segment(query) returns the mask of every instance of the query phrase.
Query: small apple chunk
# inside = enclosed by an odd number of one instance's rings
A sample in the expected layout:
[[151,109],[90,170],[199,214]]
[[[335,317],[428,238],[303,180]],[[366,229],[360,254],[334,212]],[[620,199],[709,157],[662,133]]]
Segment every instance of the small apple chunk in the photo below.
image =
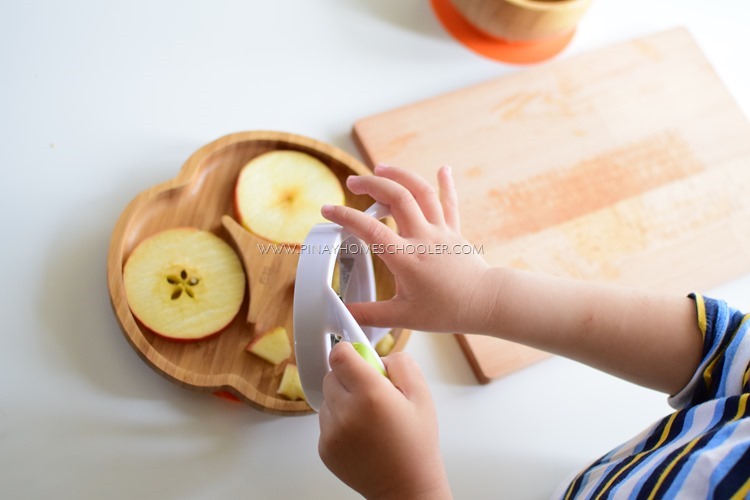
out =
[[232,248],[220,238],[212,233],[194,228],[185,227],[161,231],[139,243],[128,258],[123,270],[124,287],[128,303],[132,312],[144,325],[155,333],[168,338],[179,340],[197,340],[219,332],[227,326],[239,312],[245,294],[245,275],[241,262]]
[[323,163],[310,155],[295,151],[280,150],[264,153],[254,158],[243,167],[238,177],[235,190],[235,206],[239,222],[250,231],[274,243],[301,244],[314,225],[326,221],[319,212],[323,204],[340,205],[345,204],[345,195],[341,184],[335,174]]
[[250,352],[275,365],[277,365],[291,356],[292,352],[292,347],[288,336],[287,331],[284,327],[279,326],[253,339],[248,345],[246,349]]
[[393,348],[395,344],[395,339],[391,333],[387,333],[386,335],[382,337],[380,341],[379,340],[375,346],[376,353],[381,356],[386,356],[390,353]]
[[341,279],[339,259],[335,259],[332,277],[332,288],[336,294],[341,298]]
[[293,364],[286,364],[279,386],[276,392],[290,400],[306,400],[302,387],[297,366]]

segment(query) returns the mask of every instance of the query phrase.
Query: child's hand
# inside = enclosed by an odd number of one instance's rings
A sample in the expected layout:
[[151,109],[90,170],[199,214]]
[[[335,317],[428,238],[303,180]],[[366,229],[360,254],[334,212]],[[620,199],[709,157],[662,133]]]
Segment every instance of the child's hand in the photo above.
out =
[[488,266],[482,257],[473,251],[467,241],[461,236],[456,195],[449,167],[443,167],[438,174],[439,194],[419,175],[398,168],[378,166],[374,176],[349,177],[346,184],[353,193],[367,195],[389,207],[401,234],[396,234],[383,224],[357,210],[340,206],[324,206],[321,213],[332,222],[339,224],[371,246],[395,277],[397,293],[391,300],[379,302],[348,304],[351,313],[360,324],[378,326],[398,326],[422,330],[450,332],[478,332],[486,329],[486,322],[495,298],[480,292],[480,285]]
[[345,483],[369,499],[383,498],[438,499],[451,497],[439,448],[437,421],[430,393],[418,367],[411,357],[404,353],[397,353],[383,359],[390,379],[386,378],[363,359],[348,342],[341,342],[332,349],[330,356],[331,371],[324,378],[323,391],[325,400],[320,411],[320,430],[319,453],[326,466]]

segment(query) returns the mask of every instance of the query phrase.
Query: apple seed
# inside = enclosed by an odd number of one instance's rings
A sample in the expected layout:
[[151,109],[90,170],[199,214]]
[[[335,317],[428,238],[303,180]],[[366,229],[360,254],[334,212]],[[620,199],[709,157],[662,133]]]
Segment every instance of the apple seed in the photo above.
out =
[[190,277],[185,269],[182,269],[179,275],[179,277],[174,275],[168,275],[166,279],[168,283],[174,286],[171,296],[171,300],[175,300],[179,298],[184,291],[187,296],[191,298],[195,298],[195,294],[191,287],[195,286],[200,283],[200,279],[196,277]]

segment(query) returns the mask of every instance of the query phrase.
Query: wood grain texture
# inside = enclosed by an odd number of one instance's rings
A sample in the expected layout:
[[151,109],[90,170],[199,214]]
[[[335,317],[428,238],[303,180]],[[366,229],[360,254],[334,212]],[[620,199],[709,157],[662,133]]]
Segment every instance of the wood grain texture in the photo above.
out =
[[[154,370],[180,385],[193,389],[230,395],[265,411],[281,414],[303,414],[313,411],[304,401],[290,401],[275,395],[284,365],[274,366],[244,350],[252,337],[281,324],[293,337],[292,318],[293,287],[299,248],[277,254],[263,254],[260,247],[269,243],[246,230],[234,220],[234,188],[240,169],[258,154],[277,149],[300,151],[312,155],[328,166],[343,184],[346,177],[353,174],[366,175],[371,173],[362,163],[337,148],[305,137],[279,132],[256,131],[231,134],[202,147],[189,158],[175,178],[141,193],[123,211],[113,231],[108,256],[108,286],[113,309],[126,337],[135,350]],[[197,342],[178,342],[161,337],[148,330],[131,313],[124,291],[122,273],[124,264],[137,244],[149,236],[166,229],[184,226],[196,227],[214,232],[233,246],[242,260],[248,280],[248,293],[240,312],[230,325],[218,335]],[[393,278],[379,259],[374,259],[378,298],[385,299],[393,296],[395,288]],[[347,205],[360,209],[366,209],[373,201],[368,197],[356,195],[345,189]],[[403,350],[409,336],[408,330],[393,330],[396,342],[393,350]]]
[[[675,29],[545,65],[358,121],[353,135],[368,163],[404,166],[432,180],[439,165],[452,164],[460,201],[463,232],[468,239],[483,248],[486,259],[493,265],[510,266],[584,279],[623,284],[683,294],[711,287],[750,270],[750,155],[750,126],[687,31]],[[485,382],[543,358],[544,354],[519,346],[471,335],[458,337],[479,380]]]
[[488,35],[511,42],[526,42],[560,35],[574,30],[578,22],[590,5],[590,0],[451,0],[456,9],[474,26]]

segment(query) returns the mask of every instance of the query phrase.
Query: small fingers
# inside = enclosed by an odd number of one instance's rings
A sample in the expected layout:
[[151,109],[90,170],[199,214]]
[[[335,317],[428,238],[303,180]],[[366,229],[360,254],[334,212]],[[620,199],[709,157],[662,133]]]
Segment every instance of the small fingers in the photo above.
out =
[[363,241],[368,245],[375,245],[386,248],[394,247],[402,244],[402,239],[394,232],[384,224],[370,216],[353,208],[337,205],[324,205],[321,209],[321,214],[330,221],[340,225],[347,231]]
[[335,460],[335,454],[339,444],[338,425],[335,412],[333,412],[325,401],[320,409],[319,416],[319,424],[320,434],[318,444],[318,452],[323,462],[327,465]]
[[460,222],[458,206],[458,201],[452,174],[451,167],[447,166],[442,166],[438,173],[439,196],[444,218],[447,225],[456,231],[460,231]]
[[427,221],[434,224],[439,224],[444,222],[443,210],[440,203],[437,192],[425,179],[413,172],[401,168],[379,165],[375,167],[375,174],[380,177],[390,179],[404,187],[410,192],[418,204]]
[[[350,394],[364,394],[377,388],[380,384],[387,383],[387,379],[356,352],[353,346],[348,342],[340,342],[332,348],[329,357],[329,361],[332,372],[342,387]],[[324,381],[324,396],[325,394],[325,379]]]
[[408,189],[397,182],[383,177],[367,175],[365,176],[352,176],[347,179],[347,186],[355,194],[366,194],[382,204],[387,205],[403,236],[408,237],[418,232],[420,227],[425,225],[426,220],[421,208],[414,196]]
[[330,221],[340,225],[347,231],[361,240],[373,249],[390,270],[398,269],[402,262],[411,256],[390,250],[404,247],[403,239],[383,223],[364,213],[352,208],[338,205],[326,205],[321,208],[321,214]]
[[384,363],[391,382],[408,399],[412,401],[431,401],[430,391],[419,366],[416,362],[409,354],[403,352],[399,352],[383,358]]
[[404,310],[403,303],[393,298],[385,301],[349,303],[345,304],[358,324],[367,326],[384,327],[406,326],[404,321],[408,318],[409,310]]
[[324,376],[322,388],[325,403],[330,407],[339,407],[346,398],[348,392],[341,382],[338,378],[336,373],[332,372],[329,372]]

